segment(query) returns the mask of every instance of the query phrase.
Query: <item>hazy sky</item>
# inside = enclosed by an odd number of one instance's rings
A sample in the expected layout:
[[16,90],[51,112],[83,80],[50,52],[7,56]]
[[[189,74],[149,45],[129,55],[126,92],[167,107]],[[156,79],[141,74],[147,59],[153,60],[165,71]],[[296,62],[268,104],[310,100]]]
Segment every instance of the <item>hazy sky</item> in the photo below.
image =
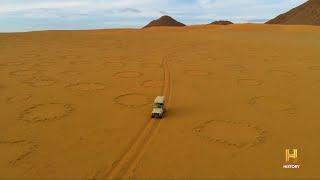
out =
[[230,20],[236,22],[263,22],[300,4],[307,0],[0,0],[0,32],[25,31],[53,29],[85,29],[135,27],[142,27],[150,21],[162,15],[166,14],[186,24],[195,24],[208,23],[217,20]]

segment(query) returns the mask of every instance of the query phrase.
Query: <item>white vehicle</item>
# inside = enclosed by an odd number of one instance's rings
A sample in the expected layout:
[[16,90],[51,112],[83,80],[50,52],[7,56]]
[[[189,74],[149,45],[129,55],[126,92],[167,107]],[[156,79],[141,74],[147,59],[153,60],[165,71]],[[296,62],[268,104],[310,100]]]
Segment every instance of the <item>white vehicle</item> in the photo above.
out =
[[162,118],[164,114],[165,110],[164,105],[165,101],[164,96],[157,96],[154,101],[153,108],[151,115],[151,118]]

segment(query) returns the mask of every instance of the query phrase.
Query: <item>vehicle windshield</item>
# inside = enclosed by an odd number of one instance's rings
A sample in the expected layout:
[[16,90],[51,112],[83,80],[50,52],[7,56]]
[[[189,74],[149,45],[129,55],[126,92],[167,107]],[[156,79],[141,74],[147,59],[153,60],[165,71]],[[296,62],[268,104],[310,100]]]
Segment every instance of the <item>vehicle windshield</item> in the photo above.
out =
[[153,107],[156,108],[162,108],[163,106],[163,104],[161,103],[154,103]]

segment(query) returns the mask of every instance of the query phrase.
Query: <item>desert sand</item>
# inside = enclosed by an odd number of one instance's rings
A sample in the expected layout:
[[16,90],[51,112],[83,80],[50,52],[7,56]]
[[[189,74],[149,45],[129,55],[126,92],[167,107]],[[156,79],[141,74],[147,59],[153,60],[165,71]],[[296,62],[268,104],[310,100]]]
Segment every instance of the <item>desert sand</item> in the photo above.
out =
[[[264,178],[268,179],[319,178],[320,126],[319,100],[320,82],[320,29],[314,26],[249,25],[209,26],[203,26],[133,29],[73,31],[49,31],[22,33],[0,34],[0,178],[79,178],[92,179],[115,178],[159,179],[186,178],[196,179],[205,178]],[[166,96],[168,112],[163,120],[149,119],[154,97],[162,94]],[[285,152],[286,148],[296,148],[299,152],[298,163],[301,169],[282,169],[285,162]]]

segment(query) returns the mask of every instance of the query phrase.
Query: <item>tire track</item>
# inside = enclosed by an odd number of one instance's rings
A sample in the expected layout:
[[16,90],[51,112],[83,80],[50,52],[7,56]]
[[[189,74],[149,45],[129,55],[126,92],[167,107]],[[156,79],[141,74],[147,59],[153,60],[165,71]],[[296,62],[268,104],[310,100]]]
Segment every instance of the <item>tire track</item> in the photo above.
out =
[[[155,124],[153,128],[154,128],[147,137],[150,138],[146,140],[143,148],[138,153],[135,159],[130,165],[130,166],[127,171],[122,178],[124,179],[128,179],[132,177],[133,173],[134,173],[137,166],[145,153],[150,145],[155,136],[156,136],[159,129],[160,128],[161,120],[159,121],[155,121],[154,124]],[[164,76],[164,82],[163,95],[165,96],[166,104],[166,108],[168,108],[170,95],[171,95],[170,92],[171,85],[170,72],[168,66],[167,61],[164,59],[162,63],[163,64]]]
[[[103,178],[112,179],[127,179],[131,177],[135,170],[138,164],[148,148],[150,144],[160,128],[161,120],[149,119],[142,128],[129,146],[129,147],[117,162],[115,162],[111,169]],[[170,73],[166,59],[163,59],[162,65],[164,74],[164,84],[162,93],[165,97],[166,103],[166,108],[168,108],[170,98],[171,86]]]

